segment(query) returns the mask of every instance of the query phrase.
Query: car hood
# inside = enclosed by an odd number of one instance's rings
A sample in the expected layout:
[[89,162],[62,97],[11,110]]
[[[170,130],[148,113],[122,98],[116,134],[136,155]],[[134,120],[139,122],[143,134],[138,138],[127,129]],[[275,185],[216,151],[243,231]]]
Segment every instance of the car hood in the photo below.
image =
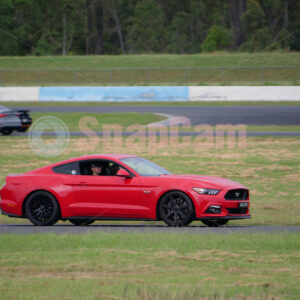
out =
[[186,181],[194,185],[197,184],[200,186],[193,186],[195,187],[212,188],[216,188],[221,189],[230,186],[232,186],[232,188],[246,188],[246,187],[239,183],[229,179],[225,178],[212,176],[192,175],[186,174],[188,175],[162,175],[161,177],[177,180]]

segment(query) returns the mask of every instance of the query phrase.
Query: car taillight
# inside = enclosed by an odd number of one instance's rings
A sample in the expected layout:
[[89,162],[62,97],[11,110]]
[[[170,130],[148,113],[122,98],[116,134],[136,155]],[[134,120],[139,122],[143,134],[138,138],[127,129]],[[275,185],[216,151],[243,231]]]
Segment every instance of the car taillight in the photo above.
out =
[[8,115],[6,114],[0,114],[0,117],[6,117]]
[[6,180],[0,189],[1,191],[3,189],[6,184]]

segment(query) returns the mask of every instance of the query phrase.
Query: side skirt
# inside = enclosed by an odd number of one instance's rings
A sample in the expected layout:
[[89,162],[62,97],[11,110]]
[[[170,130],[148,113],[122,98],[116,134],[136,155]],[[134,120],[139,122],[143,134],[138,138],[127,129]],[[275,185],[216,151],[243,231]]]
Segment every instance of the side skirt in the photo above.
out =
[[7,217],[21,218],[25,218],[25,217],[13,214],[4,212],[5,211],[1,210],[1,214],[4,215],[9,216]]
[[118,217],[114,218],[115,217],[103,217],[81,216],[77,216],[75,217],[70,217],[60,219],[63,221],[69,220],[84,219],[100,220],[117,221],[157,221],[157,219],[153,219],[137,218],[130,218],[126,217],[122,218]]

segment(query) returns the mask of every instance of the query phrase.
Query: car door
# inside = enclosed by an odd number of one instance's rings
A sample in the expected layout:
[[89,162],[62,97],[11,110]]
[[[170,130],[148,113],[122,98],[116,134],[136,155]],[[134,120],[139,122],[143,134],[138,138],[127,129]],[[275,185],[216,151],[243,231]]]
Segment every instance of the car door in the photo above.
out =
[[77,216],[92,216],[100,218],[136,218],[140,217],[140,205],[142,190],[141,192],[140,181],[138,177],[127,178],[118,176],[111,176],[106,174],[106,175],[97,176],[89,175],[82,175],[74,176],[73,188],[74,190],[74,202],[73,207]]

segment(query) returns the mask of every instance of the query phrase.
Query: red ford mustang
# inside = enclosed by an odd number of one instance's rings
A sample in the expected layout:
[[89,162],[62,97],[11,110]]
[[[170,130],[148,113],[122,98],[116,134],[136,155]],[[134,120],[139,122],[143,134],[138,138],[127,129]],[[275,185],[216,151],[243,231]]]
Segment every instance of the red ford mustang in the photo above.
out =
[[230,220],[250,218],[249,211],[249,191],[242,185],[228,179],[210,176],[186,175],[174,175],[165,169],[143,158],[130,155],[102,155],[98,154],[74,158],[22,174],[7,176],[6,181],[0,192],[0,206],[2,213],[11,217],[17,217],[28,218],[35,225],[53,225],[59,220],[68,220],[75,225],[87,225],[97,220],[163,220],[168,226],[186,226],[194,220],[200,220],[208,226],[215,226],[224,225]]

